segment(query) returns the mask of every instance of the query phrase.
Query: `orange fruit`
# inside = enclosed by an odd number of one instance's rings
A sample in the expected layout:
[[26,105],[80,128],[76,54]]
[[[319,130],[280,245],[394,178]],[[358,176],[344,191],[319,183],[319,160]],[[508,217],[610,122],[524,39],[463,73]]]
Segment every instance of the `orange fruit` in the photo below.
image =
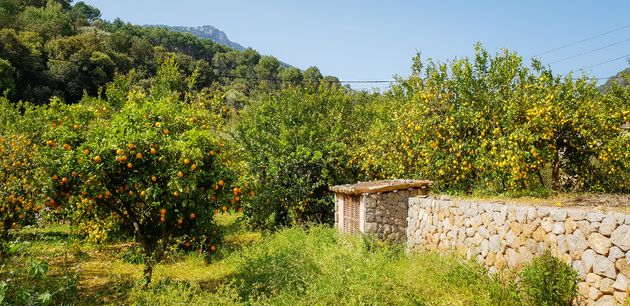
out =
[[167,135],[171,132],[168,130],[170,129],[166,128],[164,130],[163,128],[163,133]]
[[195,219],[196,217],[197,216],[193,213],[190,214],[190,219]]
[[137,153],[136,155],[136,159],[140,159],[144,156],[140,153]]
[[145,197],[146,196],[146,192],[145,191],[141,191],[140,195],[141,197]]
[[184,221],[180,218],[181,219],[178,219],[177,223],[181,225],[183,222]]
[[216,246],[213,245],[210,247],[211,251],[216,251]]
[[56,128],[57,127],[57,123],[53,121],[52,124],[52,128]]
[[111,192],[110,191],[106,191],[105,194],[106,198],[107,197],[111,196]]
[[183,172],[181,171],[180,170],[177,174],[178,177],[181,178],[183,177]]
[[194,162],[191,166],[191,169],[194,170],[198,167],[197,166]]
[[218,214],[219,212],[219,210],[218,209],[214,209],[213,212],[214,214]]
[[222,206],[222,208],[221,208],[224,212],[227,211],[227,207],[226,206]]
[[184,164],[186,165],[190,164],[190,160],[188,159],[184,159]]
[[162,215],[166,214],[166,209],[164,208],[163,207],[160,211],[160,212]]
[[234,201],[238,201],[241,199],[237,196],[235,196],[234,199]]
[[216,184],[214,187],[214,190],[218,190],[219,188],[218,184],[217,186]]
[[157,152],[158,151],[154,148],[151,148],[150,150],[150,154],[155,155]]
[[254,191],[250,191],[249,195],[250,193],[250,197],[254,197],[255,194]]
[[86,155],[88,155],[90,151],[88,150],[90,149],[85,148],[87,149],[84,149],[83,153]]
[[128,193],[129,196],[134,196],[134,192],[130,190]]
[[238,210],[239,213],[242,213],[243,212],[243,208],[241,207],[239,207]]
[[152,176],[151,179],[152,182],[156,182],[157,181],[157,177],[156,176]]
[[56,175],[57,174],[53,175],[52,179],[55,181],[56,181],[60,178]]
[[160,122],[156,122],[155,125],[155,127],[160,127],[161,125],[161,123]]
[[211,150],[209,154],[211,155],[209,156],[214,156],[215,155],[215,151],[213,150]]
[[176,191],[172,193],[174,194],[173,195],[176,197],[177,197],[181,194],[177,191]]
[[224,184],[223,180],[219,180],[218,183],[219,186],[223,186]]
[[125,152],[121,149],[117,149],[119,150],[116,150],[116,154],[119,155],[121,155]]
[[129,150],[134,150],[135,148],[135,144],[131,143],[130,142],[127,146]]
[[69,180],[65,177],[64,177],[60,180],[64,183],[67,183],[68,181]]
[[131,163],[127,163],[127,168],[131,169],[132,167],[133,169],[133,164]]
[[94,163],[100,163],[101,161],[101,157],[97,155],[97,156],[94,157],[93,160]]
[[165,217],[161,217],[160,220],[163,224],[165,221]]

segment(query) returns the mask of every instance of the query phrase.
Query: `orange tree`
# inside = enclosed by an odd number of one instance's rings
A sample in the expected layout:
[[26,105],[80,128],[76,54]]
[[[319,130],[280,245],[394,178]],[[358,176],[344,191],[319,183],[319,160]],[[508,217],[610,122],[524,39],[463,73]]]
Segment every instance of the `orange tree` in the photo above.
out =
[[[240,204],[241,190],[234,186],[235,178],[223,153],[224,149],[223,141],[216,130],[222,119],[209,109],[207,101],[197,96],[185,96],[172,89],[184,81],[172,60],[168,60],[161,68],[149,89],[144,90],[120,79],[110,85],[107,92],[108,100],[85,98],[81,103],[96,114],[83,123],[69,111],[73,106],[54,106],[62,109],[50,113],[53,128],[43,135],[45,146],[44,157],[49,163],[47,168],[54,187],[50,193],[48,202],[54,205],[65,206],[80,220],[88,220],[97,225],[116,220],[128,234],[132,234],[145,253],[145,281],[150,282],[154,264],[171,244],[179,244],[183,249],[196,247],[211,251],[215,249],[219,234],[214,224],[214,214],[234,209]],[[95,226],[93,236],[97,240],[104,234]]]

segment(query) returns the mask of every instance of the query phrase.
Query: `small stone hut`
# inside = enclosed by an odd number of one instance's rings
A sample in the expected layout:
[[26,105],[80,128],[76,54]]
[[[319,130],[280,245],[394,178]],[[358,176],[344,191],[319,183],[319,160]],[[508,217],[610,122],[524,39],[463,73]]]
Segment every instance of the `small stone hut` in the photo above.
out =
[[405,241],[406,235],[408,208],[408,198],[420,195],[426,195],[432,182],[425,180],[381,180],[383,181],[360,182],[353,184],[335,186],[330,188],[335,194],[335,226],[342,232],[350,234],[363,233],[377,235],[380,239],[392,241]]

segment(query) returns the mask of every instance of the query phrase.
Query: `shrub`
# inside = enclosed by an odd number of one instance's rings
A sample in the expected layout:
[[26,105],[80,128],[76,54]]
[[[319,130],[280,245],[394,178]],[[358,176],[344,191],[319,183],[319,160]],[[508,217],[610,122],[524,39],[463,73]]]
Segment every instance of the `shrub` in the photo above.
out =
[[570,305],[572,300],[577,296],[577,288],[578,276],[576,271],[570,266],[552,255],[548,250],[542,255],[534,259],[532,263],[524,268],[520,273],[521,280],[520,285],[521,290],[533,305]]
[[241,158],[245,162],[248,176],[254,183],[256,194],[246,214],[255,225],[265,225],[270,219],[274,219],[276,226],[295,223],[318,222],[331,223],[333,219],[332,195],[328,190],[329,186],[354,181],[359,175],[358,169],[350,164],[350,144],[365,124],[364,118],[357,116],[357,110],[367,103],[368,97],[361,94],[350,94],[339,88],[322,86],[318,89],[314,88],[290,87],[279,92],[258,97],[246,106],[234,129],[234,137],[241,150]]

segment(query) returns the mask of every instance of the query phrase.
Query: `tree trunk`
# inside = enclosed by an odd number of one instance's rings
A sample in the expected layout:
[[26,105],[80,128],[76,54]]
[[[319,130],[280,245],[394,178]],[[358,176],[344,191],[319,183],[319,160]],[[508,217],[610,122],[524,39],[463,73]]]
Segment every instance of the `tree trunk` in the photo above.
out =
[[539,182],[542,188],[544,188],[545,187],[544,180],[540,171],[540,169],[536,169],[536,171],[535,171],[539,180]]
[[136,242],[141,244],[142,247],[145,254],[145,265],[143,273],[144,283],[145,289],[149,285],[152,279],[153,265],[154,267],[153,249],[149,242],[145,240],[145,238],[138,223],[139,222],[133,222],[134,232],[135,234]]
[[145,255],[145,264],[143,274],[144,283],[144,287],[147,288],[150,283],[151,283],[154,263],[152,259],[149,255]]
[[289,213],[287,208],[283,205],[281,204],[276,207],[275,216],[275,225],[278,227],[284,227],[290,225]]
[[552,181],[552,189],[557,190],[559,189],[559,185],[560,167],[560,154],[558,150],[556,150],[553,162],[552,169],[552,173],[551,177]]

